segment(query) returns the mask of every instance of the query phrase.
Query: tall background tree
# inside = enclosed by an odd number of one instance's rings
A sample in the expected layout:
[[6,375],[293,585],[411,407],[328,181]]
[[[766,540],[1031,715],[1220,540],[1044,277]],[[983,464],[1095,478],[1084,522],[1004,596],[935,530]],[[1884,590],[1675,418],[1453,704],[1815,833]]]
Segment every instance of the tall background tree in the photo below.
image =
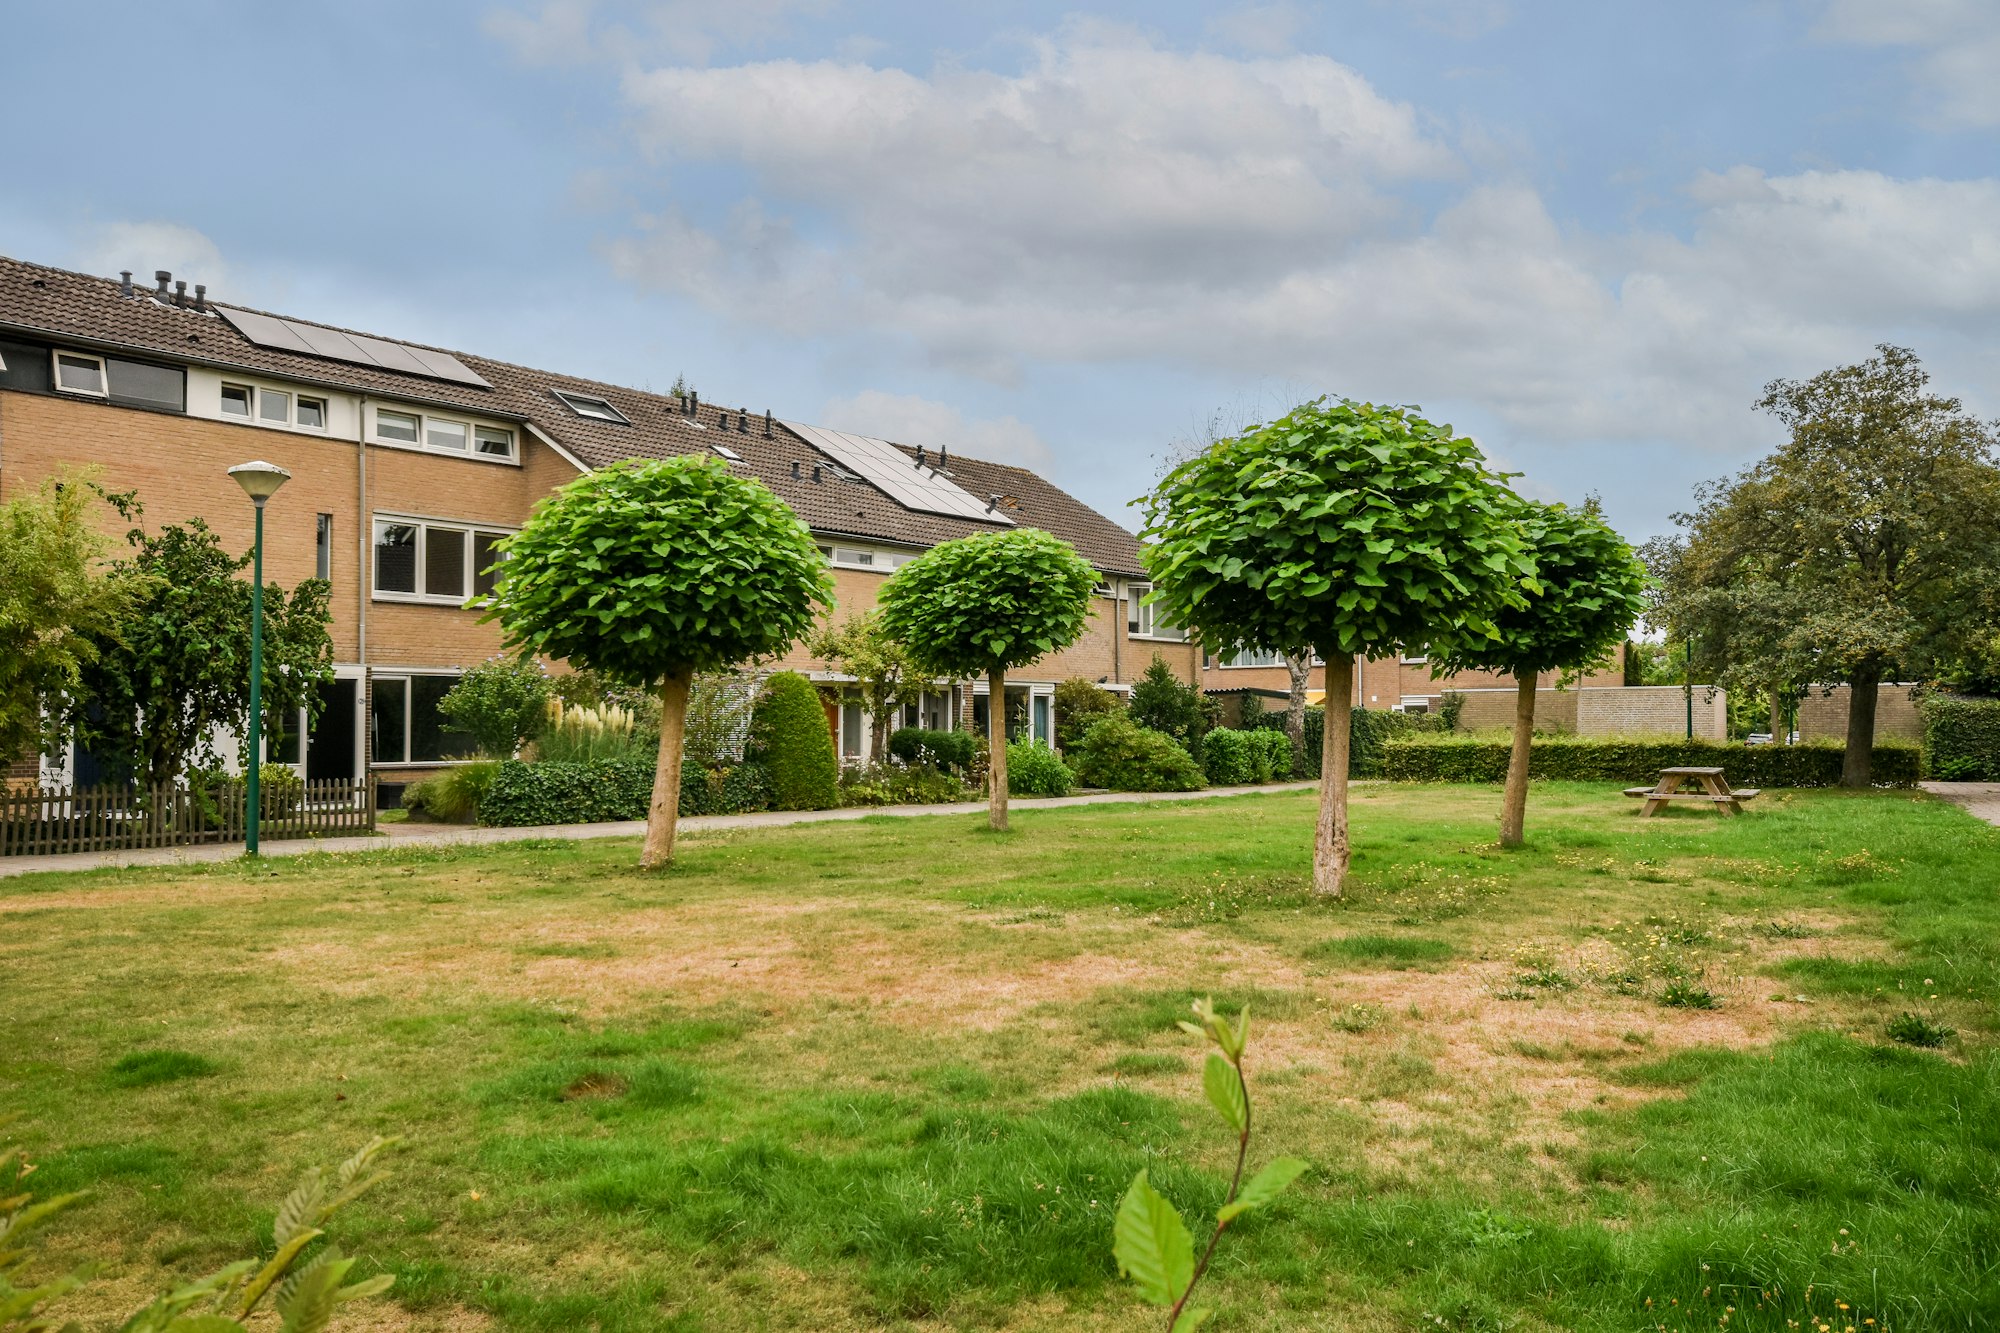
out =
[[[152,785],[172,785],[190,771],[219,764],[218,737],[247,736],[250,700],[251,584],[241,576],[252,556],[229,553],[201,518],[149,532],[137,525],[126,534],[131,553],[112,568],[137,591],[117,627],[94,634],[94,660],[82,669],[80,689],[66,710],[63,729],[112,770]],[[310,719],[319,707],[319,687],[333,677],[328,583],[308,578],[288,594],[275,582],[265,586],[262,699],[267,716],[288,718],[302,708]],[[135,501],[124,507],[135,518],[142,516]]]
[[0,764],[28,753],[45,739],[46,719],[63,715],[81,687],[85,668],[95,661],[103,643],[114,640],[119,623],[137,590],[132,581],[102,567],[111,545],[96,522],[103,495],[85,474],[69,474],[0,504]]
[[1645,609],[1646,574],[1629,545],[1603,522],[1594,502],[1574,511],[1560,504],[1527,503],[1516,518],[1537,574],[1523,585],[1524,602],[1500,608],[1492,618],[1496,635],[1458,638],[1432,652],[1433,663],[1441,670],[1483,669],[1513,675],[1517,684],[1517,703],[1501,821],[1500,844],[1511,848],[1522,844],[1539,675],[1554,670],[1569,678],[1609,662]]
[[1007,828],[1006,673],[1075,643],[1085,625],[1097,573],[1068,543],[1040,529],[1018,528],[944,542],[899,568],[879,594],[883,626],[926,675],[950,678],[985,677],[989,684],[989,825],[997,831]]
[[1945,674],[1993,639],[1995,570],[2000,570],[2000,479],[1991,427],[1966,413],[1958,399],[1929,392],[1927,374],[1909,350],[1884,344],[1865,362],[1828,370],[1803,381],[1774,380],[1757,404],[1785,424],[1791,437],[1772,454],[1737,476],[1704,488],[1695,513],[1676,516],[1684,533],[1648,549],[1663,589],[1654,617],[1679,638],[1693,637],[1697,668],[1765,688],[1844,684],[1851,687],[1842,785],[1869,786],[1878,688],[1887,679]]
[[571,482],[538,504],[527,525],[509,541],[488,618],[499,618],[509,647],[599,672],[618,683],[659,691],[661,740],[641,865],[653,869],[671,860],[677,819],[684,732],[691,682],[696,671],[717,671],[784,650],[803,637],[832,599],[832,579],[809,531],[792,510],[760,483],[734,474],[719,457],[688,456],[617,464]]
[[1148,562],[1160,600],[1209,644],[1318,655],[1325,661],[1327,709],[1322,741],[1322,793],[1315,839],[1314,884],[1322,894],[1339,895],[1348,865],[1347,782],[1354,658],[1422,645],[1438,652],[1458,639],[1491,636],[1496,611],[1521,599],[1520,585],[1534,573],[1512,515],[1517,502],[1472,443],[1408,409],[1324,398],[1216,446],[1173,469],[1143,504]]
[[918,701],[930,681],[916,669],[908,651],[885,630],[880,610],[873,609],[855,615],[838,625],[825,624],[816,629],[808,641],[809,651],[855,679],[855,687],[871,716],[872,753],[879,757],[887,754],[889,735],[901,706]]

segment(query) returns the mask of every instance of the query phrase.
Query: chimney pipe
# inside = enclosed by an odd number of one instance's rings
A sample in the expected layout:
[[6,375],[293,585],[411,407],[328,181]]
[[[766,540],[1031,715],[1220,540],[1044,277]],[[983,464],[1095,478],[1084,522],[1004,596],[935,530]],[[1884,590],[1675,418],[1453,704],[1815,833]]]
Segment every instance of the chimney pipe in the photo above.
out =
[[991,493],[988,498],[987,511],[991,512],[997,509],[1002,498],[1000,494],[996,493]]
[[797,460],[791,461],[791,475],[793,479],[799,479],[801,475],[801,463]]
[[812,480],[816,485],[822,482],[821,472],[821,467],[816,462],[812,469]]
[[772,427],[773,420],[771,411],[767,408],[764,418],[763,434],[766,439],[771,438],[773,434]]
[[176,280],[175,285],[174,303],[177,308],[186,308],[186,292],[187,284],[185,280]]
[[937,471],[943,471],[948,463],[948,447],[941,444],[938,453]]
[[129,270],[121,271],[121,295],[126,298],[131,298],[134,294],[132,282],[133,273]]
[[206,289],[205,284],[196,284],[194,308],[197,313],[206,313],[205,297]]
[[739,412],[737,422],[737,432],[740,434],[746,434],[749,432],[747,412]]
[[720,410],[718,416],[718,424],[720,429],[726,432],[729,428],[728,419],[728,412],[725,410]]
[[698,391],[691,391],[689,396],[690,406],[690,416],[698,415],[699,405],[699,400]]
[[924,446],[918,445],[916,453],[915,466],[920,469],[924,466],[925,460],[925,451]]
[[157,283],[156,297],[164,301],[168,294],[168,287],[172,276],[169,270],[157,270],[154,275]]

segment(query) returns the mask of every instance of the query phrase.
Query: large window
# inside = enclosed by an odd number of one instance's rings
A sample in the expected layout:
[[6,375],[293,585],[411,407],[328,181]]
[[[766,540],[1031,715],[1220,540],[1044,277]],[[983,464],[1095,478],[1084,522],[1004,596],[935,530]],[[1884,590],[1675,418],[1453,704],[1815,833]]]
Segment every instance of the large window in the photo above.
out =
[[475,748],[471,737],[453,729],[437,708],[439,703],[459,679],[455,674],[412,673],[404,676],[375,676],[371,691],[370,730],[373,761],[377,764],[438,763],[471,757]]
[[1283,655],[1275,651],[1259,649],[1241,649],[1221,656],[1220,665],[1224,667],[1281,667],[1285,665]]
[[1188,636],[1186,630],[1174,625],[1167,616],[1164,608],[1146,601],[1153,591],[1150,583],[1133,583],[1128,586],[1128,631],[1132,636],[1179,642],[1185,642]]
[[447,415],[378,408],[372,411],[372,429],[370,437],[374,442],[414,447],[436,453],[477,457],[499,461],[513,461],[516,453],[516,435],[511,428],[481,425]]
[[509,534],[503,531],[410,519],[378,517],[375,521],[375,571],[374,594],[378,599],[422,601],[456,605],[476,594],[491,593],[495,577],[487,572],[500,558],[496,545]]

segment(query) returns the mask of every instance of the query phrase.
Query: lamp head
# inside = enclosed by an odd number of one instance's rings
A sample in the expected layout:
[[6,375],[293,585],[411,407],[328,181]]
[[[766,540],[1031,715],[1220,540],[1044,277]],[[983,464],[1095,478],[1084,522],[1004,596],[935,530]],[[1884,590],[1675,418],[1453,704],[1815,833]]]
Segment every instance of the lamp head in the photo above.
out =
[[253,461],[231,467],[228,472],[239,484],[247,495],[260,507],[290,479],[290,474],[286,469],[264,461]]

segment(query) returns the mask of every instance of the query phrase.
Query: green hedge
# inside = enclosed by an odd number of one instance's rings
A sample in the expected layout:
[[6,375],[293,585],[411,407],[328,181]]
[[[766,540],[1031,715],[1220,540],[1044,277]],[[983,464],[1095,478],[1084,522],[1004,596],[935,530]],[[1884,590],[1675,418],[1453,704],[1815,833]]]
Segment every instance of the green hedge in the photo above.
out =
[[770,782],[772,807],[782,810],[832,809],[840,806],[839,767],[826,712],[818,690],[803,674],[780,671],[769,678],[754,708],[751,737],[752,756],[765,766]]
[[1007,746],[1007,781],[1010,794],[1031,797],[1060,797],[1069,795],[1074,784],[1074,777],[1069,768],[1053,749],[1039,740],[1010,742]]
[[[1416,714],[1356,707],[1351,709],[1350,756],[1349,773],[1351,778],[1379,778],[1384,776],[1384,746],[1392,739],[1420,734],[1450,732],[1458,709],[1432,714]],[[1304,716],[1305,771],[1298,776],[1317,778],[1321,774],[1324,708],[1309,705]],[[1257,715],[1252,724],[1258,729],[1284,732],[1284,714],[1280,710]]]
[[[1622,739],[1563,737],[1537,738],[1529,771],[1533,778],[1630,784],[1654,783],[1663,768],[1686,766],[1721,767],[1731,785],[1764,788],[1834,786],[1839,780],[1845,750],[1838,744],[1771,745],[1750,747],[1724,742],[1670,738]],[[1510,747],[1506,740],[1447,736],[1417,736],[1390,739],[1384,747],[1384,776],[1397,781],[1499,782],[1505,779]],[[1918,779],[1918,750],[1906,745],[1877,745],[1873,757],[1873,779],[1877,785],[1910,786]]]
[[1210,784],[1222,786],[1249,785],[1288,779],[1291,775],[1293,757],[1289,740],[1282,731],[1258,727],[1247,731],[1221,728],[1210,731],[1203,739],[1202,763]]
[[[655,770],[654,761],[629,758],[581,763],[505,761],[499,764],[478,809],[481,824],[516,827],[645,819],[648,815]],[[682,816],[737,813],[770,808],[769,777],[759,765],[745,764],[717,770],[687,763],[682,770],[680,809]]]
[[2000,700],[1932,697],[1922,703],[1924,760],[1929,777],[1950,781],[2000,781]]
[[1169,735],[1140,726],[1126,714],[1112,714],[1092,724],[1076,754],[1078,780],[1087,786],[1130,791],[1191,791],[1204,787],[1204,775],[1193,757]]
[[905,727],[892,732],[889,743],[890,755],[909,765],[927,764],[961,774],[970,770],[977,751],[979,739],[969,731]]

